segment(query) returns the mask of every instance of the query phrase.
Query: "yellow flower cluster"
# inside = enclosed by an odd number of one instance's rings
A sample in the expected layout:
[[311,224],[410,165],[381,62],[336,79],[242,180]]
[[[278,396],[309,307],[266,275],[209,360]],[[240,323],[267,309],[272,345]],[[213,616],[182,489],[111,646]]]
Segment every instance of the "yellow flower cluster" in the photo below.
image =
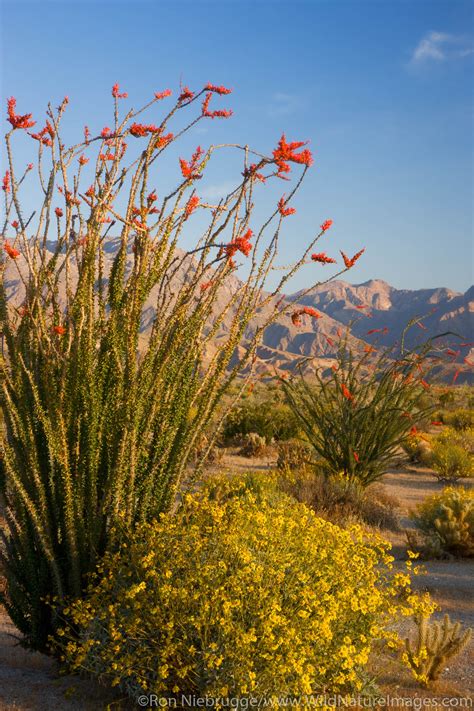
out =
[[[389,544],[355,526],[344,530],[318,517],[310,509],[281,494],[254,493],[236,479],[224,484],[225,495],[217,497],[209,490],[186,497],[179,511],[142,527],[126,548],[105,560],[100,581],[95,582],[87,599],[70,605],[71,628],[66,628],[64,657],[75,670],[85,669],[108,677],[132,696],[152,692],[166,697],[190,693],[211,696],[260,696],[310,694],[325,691],[349,693],[362,688],[361,674],[375,639],[394,639],[385,627],[401,614],[410,615],[420,607],[407,574],[393,575]],[[79,640],[73,638],[72,629],[81,629]]]

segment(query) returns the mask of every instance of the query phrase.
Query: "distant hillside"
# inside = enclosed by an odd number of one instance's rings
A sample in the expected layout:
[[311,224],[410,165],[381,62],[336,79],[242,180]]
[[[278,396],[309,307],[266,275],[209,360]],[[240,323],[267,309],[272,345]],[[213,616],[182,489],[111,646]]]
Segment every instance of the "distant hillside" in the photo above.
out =
[[[298,293],[287,295],[288,311],[266,329],[258,353],[257,372],[263,373],[272,370],[293,370],[299,361],[309,357],[314,358],[313,367],[329,367],[334,361],[337,339],[343,327],[352,323],[352,346],[362,348],[366,343],[378,343],[383,346],[392,346],[398,342],[404,329],[412,319],[421,319],[421,325],[410,328],[406,335],[406,345],[409,347],[448,332],[459,335],[448,335],[436,342],[460,352],[455,361],[445,369],[445,377],[449,380],[457,369],[462,366],[456,382],[474,382],[473,370],[463,359],[474,362],[474,348],[457,344],[474,342],[474,286],[463,294],[445,288],[412,290],[398,290],[381,280],[371,280],[359,285],[353,285],[341,280],[335,280],[315,289],[309,294],[299,297]],[[4,278],[8,297],[18,306],[24,298],[24,289],[13,263],[9,260]],[[323,315],[319,320],[304,315],[299,326],[292,324],[291,315],[294,303],[313,307]],[[155,289],[147,303],[143,316],[142,332],[145,339],[154,319],[156,294]],[[227,300],[225,291],[233,292],[240,285],[237,277],[230,277],[218,300],[217,311]],[[258,314],[247,330],[248,337],[274,306],[273,301],[262,313]],[[117,240],[111,238],[106,246],[106,258],[111,260],[117,247]],[[71,276],[73,282],[78,272],[73,263]],[[26,266],[18,259],[17,264],[23,272]],[[133,256],[130,252],[128,267],[131,268]],[[220,346],[218,336],[212,350]],[[184,265],[180,273],[184,275]]]

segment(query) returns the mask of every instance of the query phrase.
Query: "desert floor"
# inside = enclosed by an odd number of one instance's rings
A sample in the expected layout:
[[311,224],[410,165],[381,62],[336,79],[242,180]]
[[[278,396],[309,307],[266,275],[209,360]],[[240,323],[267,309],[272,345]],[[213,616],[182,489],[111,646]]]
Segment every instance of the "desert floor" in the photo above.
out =
[[[0,711],[49,711],[54,708],[69,711],[139,708],[97,687],[93,682],[73,676],[61,676],[55,663],[46,656],[29,652],[19,646],[15,628],[2,608],[0,608]],[[374,671],[379,674],[378,684],[382,691],[392,696],[432,698],[453,697],[453,706],[460,705],[456,700],[460,697],[474,698],[474,639],[469,646],[444,673],[441,681],[430,691],[423,690],[411,679],[410,674],[388,657],[381,657],[375,662]],[[415,587],[428,591],[442,609],[442,613],[448,612],[452,619],[474,628],[474,560],[425,561],[426,574],[415,578]],[[394,469],[384,476],[382,482],[387,493],[397,498],[400,504],[400,527],[409,527],[408,511],[430,494],[442,488],[426,468],[406,468]],[[276,464],[271,458],[258,460],[241,457],[231,450],[219,463],[218,470],[232,472],[270,469]],[[406,545],[404,532],[383,532],[391,542],[398,565],[402,566]]]

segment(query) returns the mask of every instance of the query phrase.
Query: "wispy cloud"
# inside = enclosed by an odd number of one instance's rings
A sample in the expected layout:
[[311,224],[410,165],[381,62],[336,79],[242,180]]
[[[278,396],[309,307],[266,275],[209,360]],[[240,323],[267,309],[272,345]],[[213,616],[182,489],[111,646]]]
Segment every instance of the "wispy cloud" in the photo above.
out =
[[202,188],[199,192],[200,196],[205,199],[212,200],[218,200],[225,197],[233,190],[237,187],[236,183],[228,181],[217,184],[211,184],[207,186]]
[[439,62],[455,59],[460,59],[468,56],[474,53],[474,49],[472,39],[464,36],[450,34],[442,32],[430,31],[419,42],[412,54],[411,60],[411,64],[416,65],[424,64],[432,61]]
[[274,117],[290,115],[304,108],[305,101],[302,98],[296,95],[278,92],[272,96],[271,102],[268,108],[268,112],[269,116]]

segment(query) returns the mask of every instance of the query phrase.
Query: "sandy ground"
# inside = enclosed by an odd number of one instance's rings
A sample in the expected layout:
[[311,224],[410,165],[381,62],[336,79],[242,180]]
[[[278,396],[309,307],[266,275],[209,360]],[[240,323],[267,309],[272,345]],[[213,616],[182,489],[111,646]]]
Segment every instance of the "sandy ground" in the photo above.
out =
[[[55,663],[47,657],[26,651],[18,645],[15,628],[0,607],[0,711],[49,711],[53,709],[68,711],[93,711],[138,708],[100,688],[93,682],[73,676],[61,676]],[[428,591],[441,608],[440,614],[449,613],[452,620],[457,620],[468,626],[474,627],[474,560],[425,561],[426,574],[417,577],[415,585],[418,589]],[[376,665],[377,673],[384,669],[378,683],[386,694],[413,697],[474,697],[474,639],[468,648],[443,674],[443,679],[428,692],[420,688],[394,660],[388,657],[379,658]],[[400,504],[400,521],[402,527],[409,526],[408,511],[428,495],[443,488],[426,469],[416,468],[389,471],[383,479],[383,485],[389,494],[396,497]],[[268,469],[275,464],[273,457],[252,460],[239,456],[234,452],[225,456],[216,466],[218,470],[231,472]],[[404,532],[385,532],[394,547],[394,553],[401,567],[406,548]]]

